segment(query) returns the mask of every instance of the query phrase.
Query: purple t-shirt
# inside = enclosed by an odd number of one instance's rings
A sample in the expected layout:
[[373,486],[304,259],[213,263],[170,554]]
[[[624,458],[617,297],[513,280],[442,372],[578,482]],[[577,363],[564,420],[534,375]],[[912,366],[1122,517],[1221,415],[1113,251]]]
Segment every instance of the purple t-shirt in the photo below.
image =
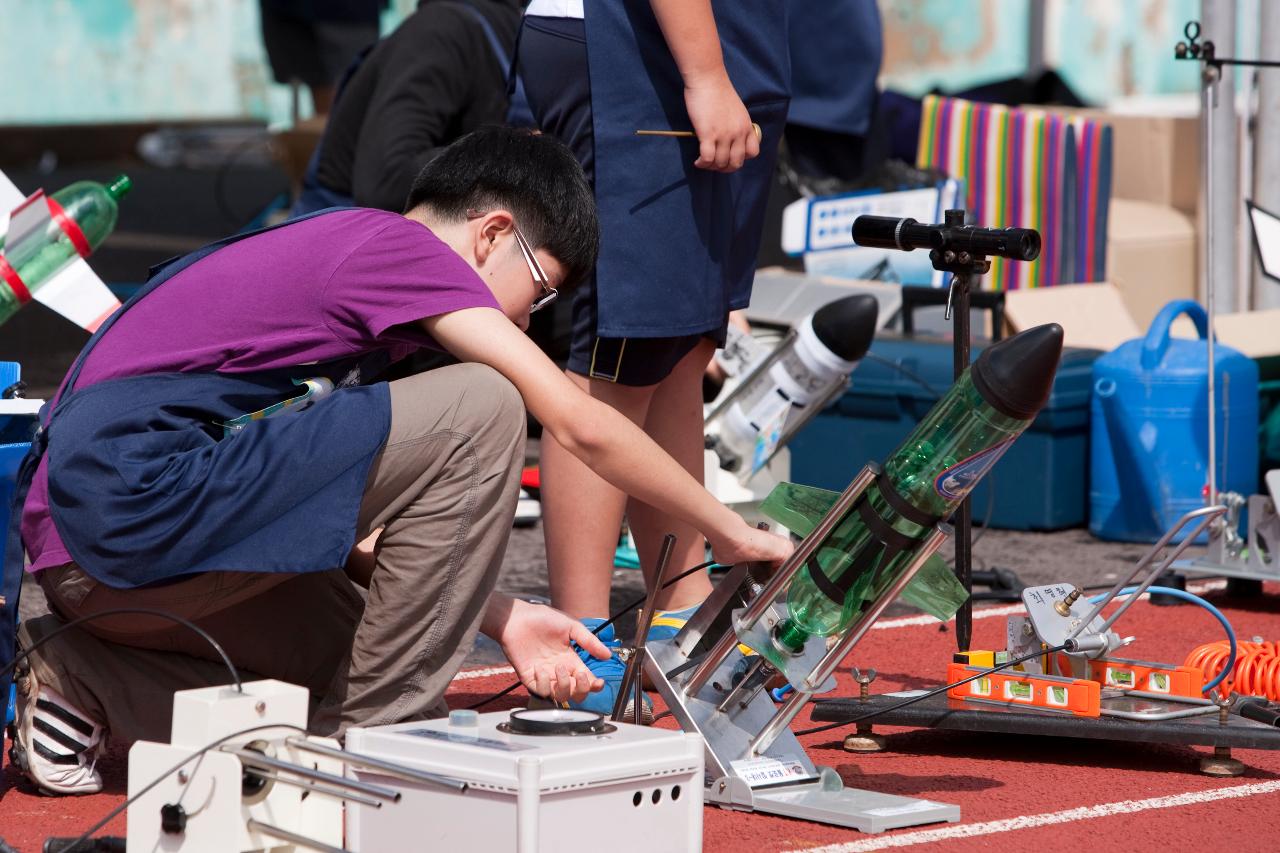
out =
[[[414,321],[471,307],[501,308],[483,281],[461,257],[423,225],[390,212],[360,208],[321,215],[230,244],[175,275],[123,314],[89,354],[75,387],[81,388],[110,379],[151,374],[183,372],[240,373],[347,358],[386,349],[393,361],[435,342]],[[47,467],[42,459],[23,510],[22,535],[34,571],[72,561],[49,516]]]

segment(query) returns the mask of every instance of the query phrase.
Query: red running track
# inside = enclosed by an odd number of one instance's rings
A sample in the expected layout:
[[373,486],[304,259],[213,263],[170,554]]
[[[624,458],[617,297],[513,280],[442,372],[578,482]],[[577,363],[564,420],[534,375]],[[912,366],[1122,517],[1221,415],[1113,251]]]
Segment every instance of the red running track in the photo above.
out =
[[[1208,749],[1099,741],[883,728],[891,736],[889,752],[857,756],[842,751],[840,730],[803,738],[815,762],[835,767],[849,786],[960,804],[963,821],[874,835],[780,818],[707,809],[703,848],[710,853],[823,850],[837,853],[912,848],[943,853],[1004,848],[1049,853],[1196,850],[1271,853],[1280,849],[1280,752],[1236,750],[1247,769],[1242,777],[1222,780],[1197,774],[1197,761]],[[122,801],[126,785],[124,756],[112,756],[102,762],[108,793],[76,799],[39,797],[7,765],[0,786],[0,836],[23,853],[35,853],[49,835],[74,836]],[[876,692],[939,685],[954,644],[954,633],[924,619],[886,620],[868,635],[848,663],[877,669]],[[1159,608],[1141,601],[1120,620],[1120,633],[1139,637],[1126,656],[1180,663],[1191,648],[1219,637],[1221,629],[1211,617],[1196,607]],[[1226,599],[1221,592],[1206,593],[1230,618],[1239,637],[1280,638],[1280,585],[1268,585],[1266,596],[1245,600]],[[512,676],[472,671],[456,680],[450,691],[450,704],[464,707],[507,685]],[[975,621],[974,648],[1003,646],[1005,608],[983,608]],[[856,695],[847,667],[841,669],[838,695]],[[519,706],[522,690],[494,703],[488,710]],[[122,817],[107,828],[109,834],[124,834]],[[800,715],[795,728],[807,727],[807,714]]]

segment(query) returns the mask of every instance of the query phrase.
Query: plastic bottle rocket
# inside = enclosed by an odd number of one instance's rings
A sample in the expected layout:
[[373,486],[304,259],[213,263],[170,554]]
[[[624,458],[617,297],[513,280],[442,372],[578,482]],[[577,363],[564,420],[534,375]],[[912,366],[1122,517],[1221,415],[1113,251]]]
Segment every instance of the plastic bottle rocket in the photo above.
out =
[[785,440],[810,414],[806,407],[820,403],[843,384],[870,347],[877,326],[878,301],[869,294],[856,294],[833,301],[804,318],[782,353],[772,354],[773,364],[735,392],[736,399],[720,419],[719,434],[713,445],[723,469],[737,472],[744,481],[765,465]]
[[[869,602],[895,581],[936,521],[947,518],[1032,421],[1048,399],[1062,349],[1063,331],[1058,324],[1035,327],[987,348],[885,462],[882,475],[894,494],[888,496],[873,482],[861,498],[868,505],[851,510],[792,581],[787,592],[788,616],[773,629],[777,647],[796,654],[810,637],[842,633]],[[795,530],[797,517],[811,528],[834,501],[834,493],[783,483],[769,496],[761,510]],[[919,574],[906,589],[917,597],[903,596],[938,616],[962,604],[964,592],[947,570],[944,577],[930,579]],[[869,509],[875,525],[889,528],[888,535],[875,536],[867,520]],[[920,589],[917,582],[934,583],[934,590]]]
[[34,234],[9,245],[0,240],[0,323],[5,322],[25,304],[37,290],[78,257],[86,257],[101,245],[114,228],[118,218],[118,201],[132,188],[128,176],[119,175],[108,185],[90,181],[76,182],[46,198],[51,217],[42,234]]

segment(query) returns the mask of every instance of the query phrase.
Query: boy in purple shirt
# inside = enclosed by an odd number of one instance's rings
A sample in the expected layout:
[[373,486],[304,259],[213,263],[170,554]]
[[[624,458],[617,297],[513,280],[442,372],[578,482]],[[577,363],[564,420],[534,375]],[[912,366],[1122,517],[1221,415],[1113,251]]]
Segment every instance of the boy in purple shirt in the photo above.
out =
[[[515,507],[527,408],[562,445],[623,490],[692,524],[708,538],[720,563],[782,559],[790,543],[749,526],[720,504],[630,421],[578,389],[524,335],[531,314],[583,277],[595,261],[598,234],[591,192],[572,154],[552,138],[495,127],[475,132],[448,148],[416,178],[403,215],[358,209],[325,212],[189,256],[163,270],[94,337],[63,384],[27,461],[35,472],[21,516],[22,542],[54,615],[24,622],[18,641],[29,649],[66,621],[118,607],[151,607],[191,620],[212,634],[243,673],[305,685],[314,697],[310,731],[340,737],[348,726],[387,724],[439,714],[444,692],[480,629],[499,642],[529,691],[562,702],[601,688],[570,644],[603,659],[612,652],[578,622],[554,610],[493,593]],[[131,614],[102,617],[40,645],[21,666],[14,758],[36,784],[53,793],[90,793],[102,787],[92,761],[107,731],[119,742],[165,738],[174,690],[227,682],[226,672],[198,635],[158,617]],[[446,350],[463,363],[388,383],[366,381],[387,364],[422,346]],[[313,391],[279,416],[254,417],[305,389]],[[377,532],[373,553],[356,553],[354,544]],[[364,603],[351,582],[369,588]]]

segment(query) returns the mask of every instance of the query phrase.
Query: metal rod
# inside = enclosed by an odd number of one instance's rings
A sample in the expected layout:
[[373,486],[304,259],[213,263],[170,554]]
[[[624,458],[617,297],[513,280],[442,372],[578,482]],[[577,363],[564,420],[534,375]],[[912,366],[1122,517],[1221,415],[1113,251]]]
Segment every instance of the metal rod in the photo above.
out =
[[770,579],[763,592],[748,606],[741,620],[745,625],[752,625],[758,621],[773,600],[844,518],[858,498],[881,472],[877,464],[869,463],[859,473],[819,523],[780,567]]
[[678,652],[686,659],[711,627],[716,618],[729,602],[740,587],[749,569],[749,563],[741,563],[736,565],[722,578],[702,605],[698,607],[694,614],[678,632],[673,642]]
[[1150,572],[1145,580],[1133,593],[1129,595],[1119,608],[1110,615],[1096,633],[1103,633],[1140,597],[1162,572],[1170,566],[1218,515],[1214,514],[1205,517],[1196,528],[1179,543],[1166,558],[1163,562]]
[[767,751],[773,744],[782,730],[786,728],[813,695],[796,689],[764,727],[749,744],[745,757],[752,757],[760,755]]
[[[953,380],[957,381],[969,365],[971,354],[971,317],[970,306],[971,276],[966,273],[953,273],[952,284],[956,294],[955,315],[953,319]],[[972,591],[972,521],[970,496],[966,494],[953,515],[955,531],[954,548],[954,572],[967,594]],[[969,650],[972,633],[972,596],[968,595],[956,615],[956,643],[959,651]],[[964,215],[954,216],[947,211],[947,224],[963,225]]]
[[1206,67],[1202,72],[1202,97],[1203,125],[1205,129],[1205,180],[1204,184],[1205,202],[1205,262],[1207,314],[1208,320],[1207,348],[1208,458],[1208,492],[1205,503],[1212,505],[1217,502],[1216,479],[1216,414],[1215,351],[1214,345],[1216,304],[1215,271],[1215,230],[1213,223],[1214,180],[1213,111],[1216,104],[1216,85],[1220,70],[1216,68],[1212,72]]
[[340,760],[351,766],[379,771],[385,775],[405,780],[441,787],[463,793],[468,790],[468,783],[449,777],[417,770],[409,767],[358,753],[354,753],[312,742],[302,737],[286,738],[287,744],[299,750]]
[[247,828],[251,831],[288,841],[294,844],[327,853],[352,853],[345,848],[336,847],[273,825],[251,818],[246,821]]
[[748,757],[759,755],[768,750],[782,730],[788,726],[807,701],[865,634],[884,611],[896,598],[933,553],[938,549],[951,528],[940,522],[923,544],[913,560],[903,571],[891,587],[878,597],[872,607],[862,615],[846,635],[823,657],[788,701],[781,706],[749,746]]
[[400,792],[385,787],[350,779],[272,758],[255,751],[224,746],[221,751],[236,756],[243,763],[252,767],[272,769],[290,773],[294,775],[387,800],[398,802],[401,796]]
[[789,343],[799,334],[792,328],[779,344],[753,367],[738,383],[731,392],[710,411],[704,420],[704,424],[709,424],[718,417],[731,405],[738,399],[755,378],[761,374],[776,362],[788,348]]
[[817,690],[861,639],[889,605],[898,598],[902,591],[923,566],[930,556],[937,551],[948,534],[948,528],[940,522],[924,542],[911,562],[904,569],[892,585],[874,601],[871,607],[862,614],[846,634],[824,656],[800,687],[813,691]]
[[756,655],[756,660],[750,665],[737,685],[733,686],[724,699],[717,707],[717,711],[723,713],[729,708],[733,700],[750,687],[750,681],[766,662],[762,655]]
[[322,784],[289,778],[261,768],[248,768],[247,771],[257,777],[281,784],[296,787],[310,792],[381,809],[382,801],[351,792],[345,791]]
[[[870,462],[859,473],[820,522],[770,578],[764,589],[747,607],[740,622],[748,626],[754,625],[777,596],[810,557],[843,519],[858,498],[880,473],[879,465]],[[731,626],[717,642],[712,650],[693,673],[683,688],[686,696],[695,696],[727,657],[737,643],[736,629]]]
[[622,721],[629,693],[634,688],[633,722],[637,725],[641,724],[643,696],[642,680],[643,662],[646,652],[648,625],[652,620],[657,598],[663,588],[676,538],[673,534],[667,533],[662,542],[654,578],[650,585],[640,614],[632,653],[627,663],[611,716],[614,721]]
[[[1192,519],[1201,516],[1207,516],[1206,521],[1210,521],[1227,510],[1225,506],[1215,505],[1192,510],[1182,516],[1175,525],[1168,530],[1138,562],[1126,577],[1120,579],[1067,638],[1072,639],[1082,632],[1120,592],[1126,586],[1130,584],[1135,576],[1152,561],[1155,557],[1182,528]],[[1186,538],[1177,553],[1180,554],[1195,537],[1194,535]],[[1141,586],[1145,589],[1159,572],[1153,572],[1151,578]],[[1136,596],[1131,596],[1129,601],[1136,600]],[[1198,526],[1196,536],[1201,528]]]

